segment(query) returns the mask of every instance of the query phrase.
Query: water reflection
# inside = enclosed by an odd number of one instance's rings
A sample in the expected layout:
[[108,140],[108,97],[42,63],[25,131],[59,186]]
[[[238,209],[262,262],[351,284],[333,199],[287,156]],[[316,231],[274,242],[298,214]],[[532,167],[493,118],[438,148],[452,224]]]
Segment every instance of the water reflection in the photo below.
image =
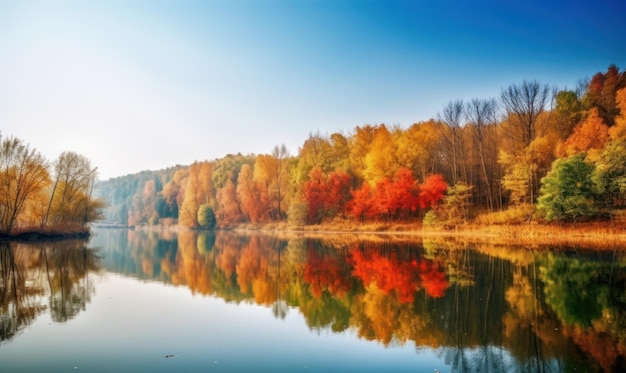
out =
[[12,339],[44,312],[48,310],[54,322],[61,323],[74,318],[80,311],[85,309],[94,291],[94,287],[89,278],[88,273],[99,270],[99,259],[95,250],[87,248],[84,241],[74,240],[67,241],[31,244],[0,241],[0,341],[7,341]]
[[419,350],[425,348],[437,349],[442,359],[454,371],[543,371],[596,370],[613,371],[626,369],[626,256],[615,252],[572,252],[560,249],[532,251],[526,248],[498,247],[487,245],[464,245],[428,241],[418,243],[356,240],[332,236],[325,240],[300,238],[282,239],[275,236],[254,235],[242,236],[228,232],[187,232],[103,231],[92,242],[104,249],[104,265],[110,270],[139,278],[186,286],[194,293],[217,296],[231,302],[251,302],[267,306],[277,318],[284,318],[289,309],[295,309],[303,315],[309,328],[315,331],[343,332],[351,328],[361,338],[378,342],[386,346],[412,344]]
[[231,232],[194,232],[99,230],[88,245],[81,241],[63,241],[35,245],[0,242],[0,341],[11,341],[44,313],[49,313],[53,322],[62,323],[72,319],[87,308],[95,292],[94,273],[104,270],[135,278],[188,288],[193,294],[217,297],[233,304],[248,303],[262,305],[277,319],[288,319],[288,314],[301,314],[310,330],[316,333],[350,333],[386,347],[405,345],[436,352],[443,363],[453,372],[526,371],[532,372],[585,371],[625,371],[626,364],[626,255],[617,251],[571,251],[560,248],[548,250],[432,241],[404,242],[399,240],[354,238],[335,235],[320,239],[254,234],[242,236]]

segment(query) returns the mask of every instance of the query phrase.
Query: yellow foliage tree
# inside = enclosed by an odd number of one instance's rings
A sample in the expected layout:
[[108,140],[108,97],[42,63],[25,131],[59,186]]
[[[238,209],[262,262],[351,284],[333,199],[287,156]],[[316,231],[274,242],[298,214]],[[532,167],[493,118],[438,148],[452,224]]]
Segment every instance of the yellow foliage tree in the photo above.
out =
[[206,162],[197,162],[191,165],[188,170],[189,174],[187,180],[184,191],[184,196],[179,213],[179,224],[186,227],[198,227],[197,214],[199,206],[206,203],[213,203],[213,199],[212,168],[212,163]]
[[373,186],[386,177],[391,178],[395,173],[399,167],[396,157],[396,148],[392,138],[391,134],[384,124],[376,128],[370,148],[365,157],[363,175],[366,182]]
[[282,220],[284,214],[287,210],[286,202],[288,199],[288,177],[287,168],[288,152],[285,145],[274,147],[271,155],[258,155],[254,167],[254,179],[260,183],[260,193],[268,196],[270,216],[275,220]]
[[499,154],[499,162],[504,168],[506,172],[502,180],[502,185],[504,189],[510,193],[510,203],[514,205],[518,205],[524,202],[528,198],[530,167],[529,162],[524,159],[517,158],[502,149]]
[[349,162],[353,173],[359,178],[364,179],[363,172],[365,166],[365,157],[369,152],[378,126],[366,125],[362,127],[357,126],[354,133],[350,138],[350,145]]
[[615,117],[615,125],[609,129],[609,133],[612,140],[626,139],[626,87],[617,92],[616,100],[616,104],[620,111],[620,115]]
[[394,135],[394,139],[397,149],[397,161],[400,167],[404,167],[412,170],[423,181],[429,174],[433,173],[432,166],[434,162],[435,150],[440,139],[439,137],[440,133],[435,122],[431,120],[427,122],[422,122],[414,124],[406,130]]

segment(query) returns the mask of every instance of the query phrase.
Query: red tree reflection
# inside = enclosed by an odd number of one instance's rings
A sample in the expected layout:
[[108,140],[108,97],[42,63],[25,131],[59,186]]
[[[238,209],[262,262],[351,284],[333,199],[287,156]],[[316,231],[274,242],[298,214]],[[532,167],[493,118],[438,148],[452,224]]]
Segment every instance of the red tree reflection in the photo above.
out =
[[355,249],[350,255],[354,266],[352,274],[357,278],[361,279],[366,287],[375,282],[378,288],[388,294],[394,291],[400,302],[407,303],[414,301],[415,293],[423,288],[430,297],[442,297],[449,285],[444,272],[441,272],[438,264],[427,259],[400,260],[395,251],[383,256],[379,251],[370,250],[366,251]]
[[309,284],[309,288],[312,295],[317,298],[321,297],[323,291],[327,290],[333,295],[341,297],[346,294],[350,287],[350,276],[349,267],[346,271],[347,263],[339,256],[321,256],[317,250],[310,248],[308,251],[308,258],[304,273],[304,281]]

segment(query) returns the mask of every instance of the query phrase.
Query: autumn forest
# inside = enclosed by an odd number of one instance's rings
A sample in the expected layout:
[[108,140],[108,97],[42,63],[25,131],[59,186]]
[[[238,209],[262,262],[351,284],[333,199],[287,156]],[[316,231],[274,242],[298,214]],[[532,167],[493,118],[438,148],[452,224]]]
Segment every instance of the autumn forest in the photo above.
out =
[[298,226],[337,223],[423,223],[427,225],[453,226],[468,221],[493,224],[534,220],[539,222],[609,220],[621,215],[626,197],[626,73],[612,64],[608,69],[578,83],[576,90],[558,89],[537,81],[526,81],[503,88],[498,98],[455,100],[444,106],[436,117],[405,128],[383,124],[357,126],[351,133],[311,133],[294,155],[283,145],[276,145],[269,154],[230,154],[218,159],[119,177],[96,183],[97,171],[83,155],[65,151],[52,164],[22,140],[11,137],[0,138],[0,234],[31,229],[59,230],[78,227],[102,218],[109,222],[129,226],[163,224],[194,228],[226,228],[248,223],[257,225],[278,222]]
[[230,227],[244,223],[260,224],[286,220],[292,227],[340,221],[392,223],[396,222],[455,225],[472,219],[476,221],[505,212],[502,223],[528,220],[553,221],[608,220],[622,209],[626,195],[626,73],[613,65],[604,72],[597,72],[590,80],[581,80],[575,90],[558,90],[538,81],[526,81],[503,88],[499,98],[450,101],[434,119],[404,128],[382,124],[357,126],[351,133],[310,134],[294,156],[284,145],[276,145],[270,154],[250,155],[230,154],[220,159],[119,177],[98,184],[97,195],[107,202],[106,220],[125,225],[177,224],[190,228]]

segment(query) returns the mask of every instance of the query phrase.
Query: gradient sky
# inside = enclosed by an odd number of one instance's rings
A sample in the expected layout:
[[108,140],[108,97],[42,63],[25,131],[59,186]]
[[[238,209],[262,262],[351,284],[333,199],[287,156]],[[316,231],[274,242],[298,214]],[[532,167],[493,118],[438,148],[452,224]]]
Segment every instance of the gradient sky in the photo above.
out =
[[506,86],[533,79],[560,88],[575,88],[577,81],[613,65],[626,68],[626,2],[621,0],[519,1],[390,1],[306,0],[194,1],[122,0],[57,1],[1,0],[0,9],[0,134],[19,137],[53,161],[62,151],[71,150],[86,155],[99,170],[101,179],[225,156],[229,153],[269,153],[275,145],[284,143],[294,156],[310,133],[351,132],[357,125],[385,123],[404,127],[434,117],[450,100],[497,97]]

